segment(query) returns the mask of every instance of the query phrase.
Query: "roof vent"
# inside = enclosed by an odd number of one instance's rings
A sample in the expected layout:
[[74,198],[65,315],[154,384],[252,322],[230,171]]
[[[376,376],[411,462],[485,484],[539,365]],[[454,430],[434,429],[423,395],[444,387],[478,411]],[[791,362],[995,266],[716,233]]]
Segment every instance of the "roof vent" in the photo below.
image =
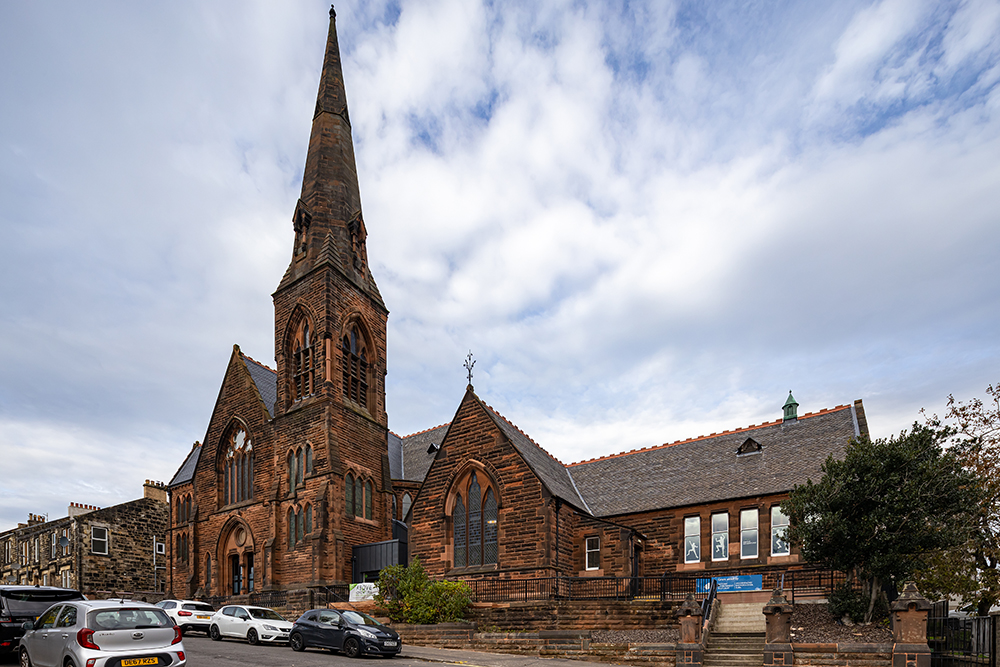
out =
[[737,450],[737,455],[740,456],[759,453],[762,451],[762,445],[752,438],[747,438]]
[[428,448],[427,450],[427,454],[431,454],[439,450],[441,446],[440,444],[431,443]]
[[797,408],[799,404],[796,402],[790,389],[788,397],[783,407],[783,420],[784,422],[797,420]]

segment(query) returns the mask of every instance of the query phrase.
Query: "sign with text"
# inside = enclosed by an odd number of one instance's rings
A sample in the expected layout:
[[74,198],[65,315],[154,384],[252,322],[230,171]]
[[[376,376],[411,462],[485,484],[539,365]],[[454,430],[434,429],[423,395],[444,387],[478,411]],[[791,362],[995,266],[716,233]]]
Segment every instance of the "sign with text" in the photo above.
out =
[[350,587],[349,601],[353,602],[358,601],[373,600],[375,595],[378,591],[377,583],[372,582],[350,584],[349,589]]
[[696,592],[701,593],[708,593],[711,587],[711,583],[713,579],[717,582],[717,592],[721,593],[754,591],[758,591],[762,590],[763,580],[762,574],[756,575],[738,575],[710,578],[699,578],[696,583]]

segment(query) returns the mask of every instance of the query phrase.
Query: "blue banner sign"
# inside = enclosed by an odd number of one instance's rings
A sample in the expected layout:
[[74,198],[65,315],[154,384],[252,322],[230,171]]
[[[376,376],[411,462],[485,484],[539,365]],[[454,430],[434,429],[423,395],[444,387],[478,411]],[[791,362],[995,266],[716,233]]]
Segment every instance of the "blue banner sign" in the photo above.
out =
[[705,593],[709,592],[713,578],[717,583],[717,592],[720,593],[754,591],[758,591],[762,590],[762,575],[739,575],[711,578],[698,578],[696,584],[696,592],[701,593]]

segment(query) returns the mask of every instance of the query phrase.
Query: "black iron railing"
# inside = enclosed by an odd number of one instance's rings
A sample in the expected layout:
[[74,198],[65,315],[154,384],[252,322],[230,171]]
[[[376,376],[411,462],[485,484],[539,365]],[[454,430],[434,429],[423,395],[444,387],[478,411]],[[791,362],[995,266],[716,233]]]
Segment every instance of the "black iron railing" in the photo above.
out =
[[949,617],[949,606],[947,600],[933,604],[928,617],[928,643],[932,651],[931,658],[932,667],[974,667],[995,665],[996,647],[995,643],[997,617],[985,616]]
[[761,575],[761,590],[767,591],[781,587],[790,601],[794,602],[796,597],[825,597],[846,579],[843,573],[826,570],[802,570],[761,572],[750,570],[731,570],[693,575],[665,575],[657,577],[557,577],[526,579],[480,579],[467,581],[474,602],[517,602],[554,599],[581,600],[636,600],[667,601],[682,600],[690,593],[698,601],[716,596],[716,578],[744,575]]

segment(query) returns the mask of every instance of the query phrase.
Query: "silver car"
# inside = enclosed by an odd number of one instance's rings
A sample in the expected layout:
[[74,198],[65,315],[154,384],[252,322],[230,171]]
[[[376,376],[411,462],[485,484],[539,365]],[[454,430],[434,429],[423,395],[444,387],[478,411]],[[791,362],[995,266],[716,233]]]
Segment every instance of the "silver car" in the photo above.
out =
[[89,601],[83,600],[52,605],[33,623],[24,623],[25,633],[19,645],[20,667],[137,667],[149,665],[183,667],[186,663],[181,631],[164,611],[150,604],[140,602],[103,600]]

